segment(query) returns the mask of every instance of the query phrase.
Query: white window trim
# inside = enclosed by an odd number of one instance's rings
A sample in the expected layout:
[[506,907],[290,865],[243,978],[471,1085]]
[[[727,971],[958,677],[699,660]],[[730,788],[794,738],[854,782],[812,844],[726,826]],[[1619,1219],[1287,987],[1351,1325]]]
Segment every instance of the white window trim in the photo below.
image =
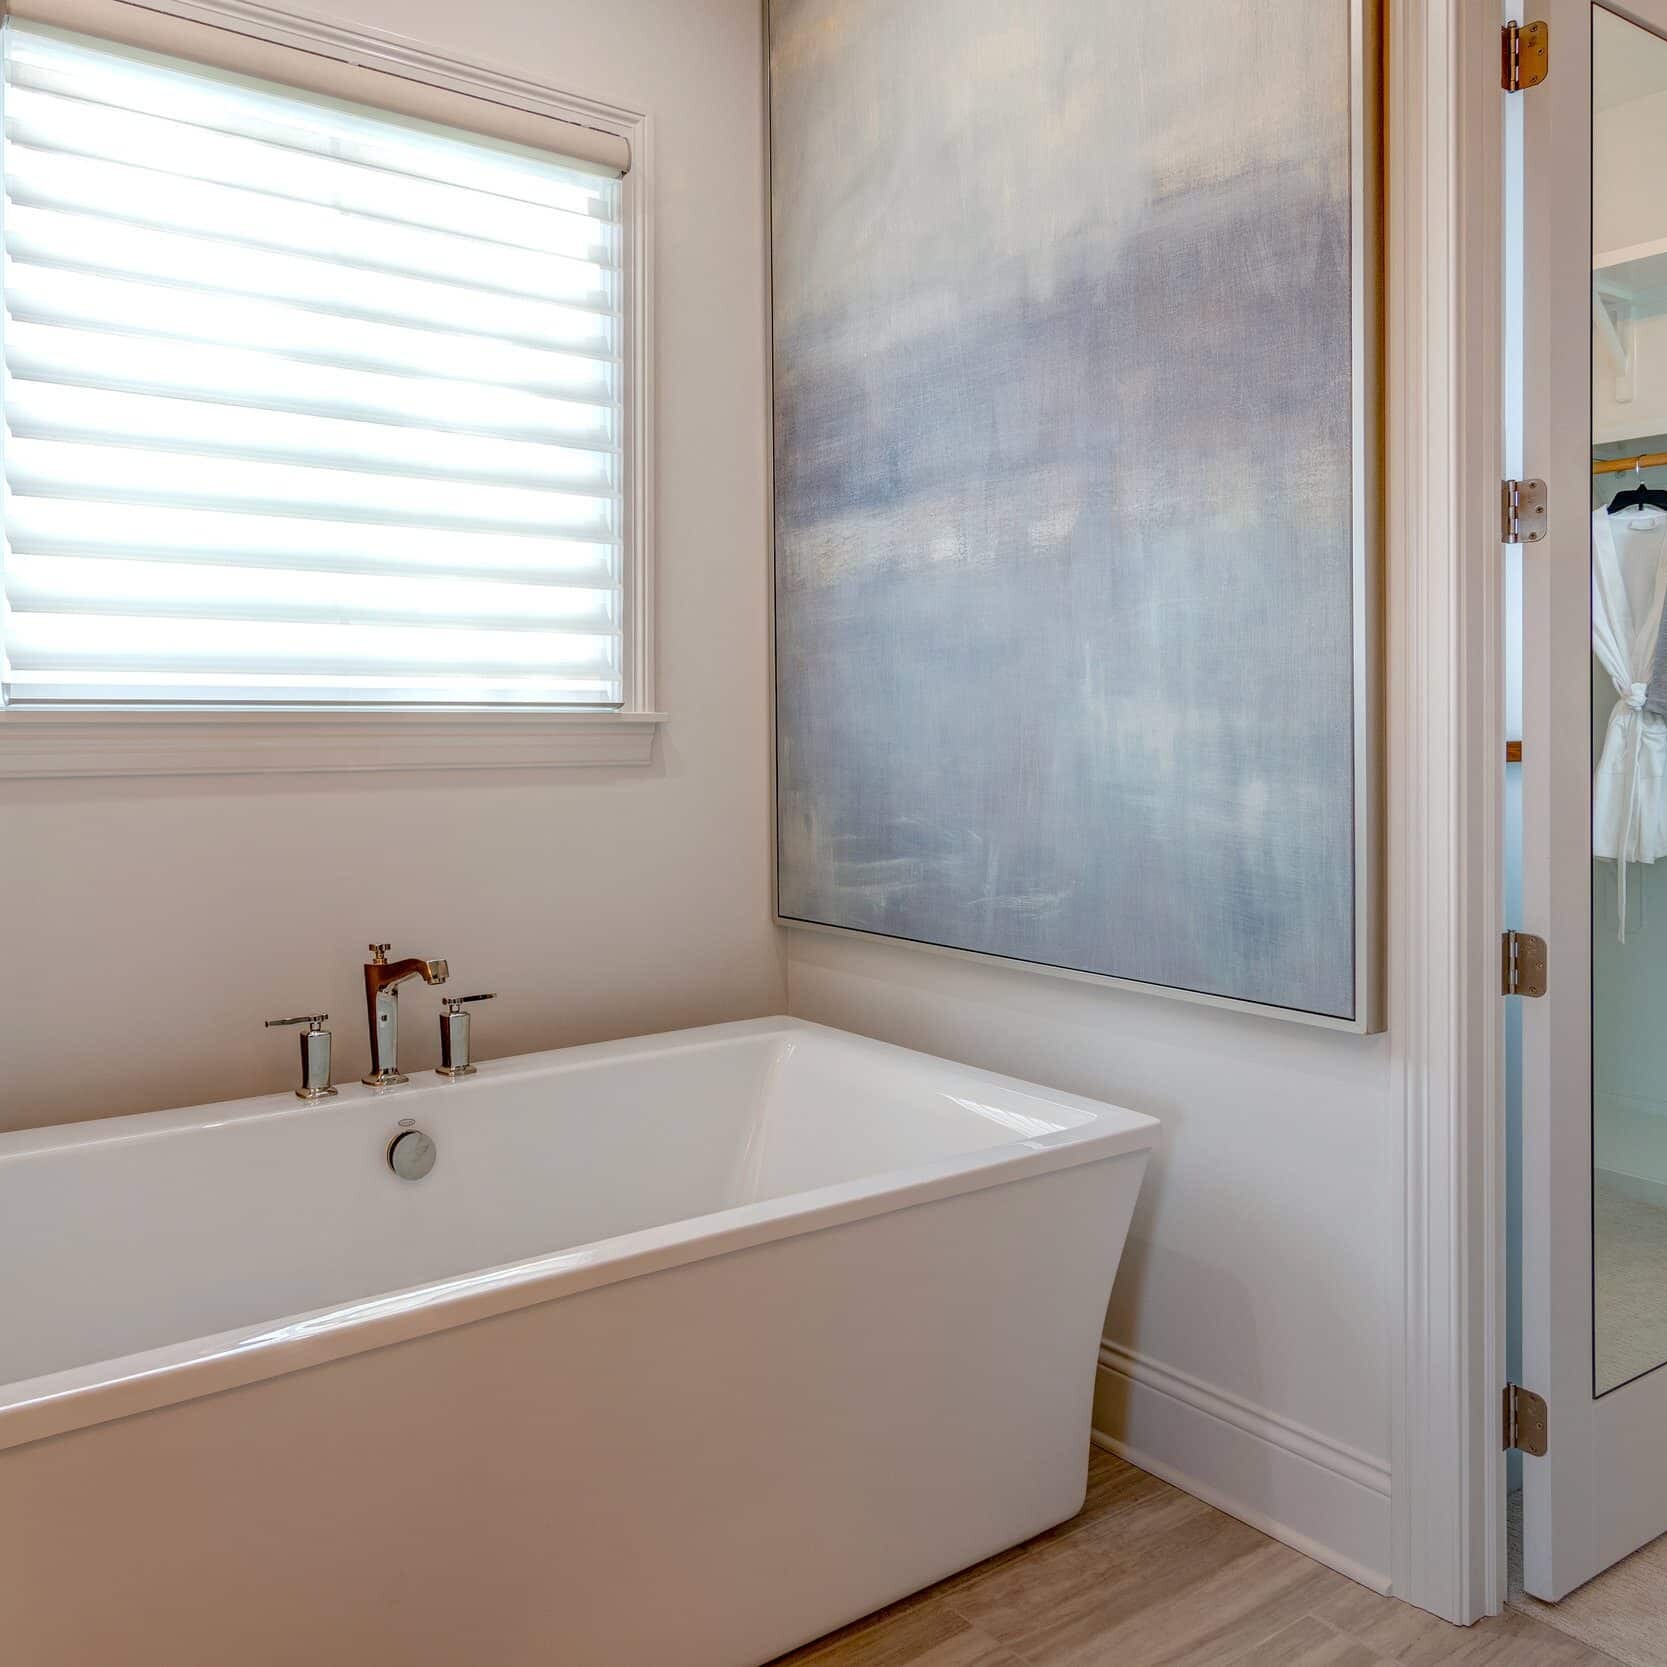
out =
[[143,0],[143,8],[615,134],[628,142],[632,164],[622,183],[621,217],[625,246],[623,665],[624,701],[619,710],[280,708],[171,709],[0,707],[0,779],[578,766],[643,766],[651,761],[657,728],[666,718],[655,706],[653,483],[650,388],[652,359],[651,124],[646,112],[537,84],[501,67],[444,54],[411,38],[368,28],[348,28],[315,16],[250,0]]

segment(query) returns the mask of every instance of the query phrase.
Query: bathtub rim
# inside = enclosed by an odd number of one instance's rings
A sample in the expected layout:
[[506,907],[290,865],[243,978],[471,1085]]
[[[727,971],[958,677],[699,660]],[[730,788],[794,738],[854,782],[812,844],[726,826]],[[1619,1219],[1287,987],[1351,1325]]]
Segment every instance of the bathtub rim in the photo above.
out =
[[1088,1121],[1058,1131],[664,1224],[368,1297],[337,1303],[0,1385],[0,1451],[239,1387],[653,1273],[1085,1164],[1147,1156],[1161,1144],[1161,1124],[1146,1114],[792,1017],[772,1016],[482,1061],[478,1076],[455,1084],[418,1082],[382,1090],[355,1085],[323,1108],[280,1094],[26,1130],[0,1136],[0,1158],[142,1139],[247,1118],[328,1116],[355,1103],[471,1091],[490,1083],[553,1070],[577,1071],[647,1053],[668,1055],[751,1038],[816,1034],[869,1051],[963,1072],[992,1088],[1021,1093],[1088,1115]]

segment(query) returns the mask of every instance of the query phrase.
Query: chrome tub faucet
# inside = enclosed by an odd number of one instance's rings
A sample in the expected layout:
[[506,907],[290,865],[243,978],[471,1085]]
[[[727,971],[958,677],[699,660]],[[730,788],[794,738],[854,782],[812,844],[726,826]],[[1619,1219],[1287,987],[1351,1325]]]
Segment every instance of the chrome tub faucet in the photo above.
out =
[[398,989],[403,982],[418,976],[431,986],[445,983],[450,973],[446,960],[411,958],[388,962],[389,944],[369,944],[372,959],[364,967],[372,1070],[360,1080],[367,1085],[381,1087],[407,1082],[408,1078],[398,1070]]

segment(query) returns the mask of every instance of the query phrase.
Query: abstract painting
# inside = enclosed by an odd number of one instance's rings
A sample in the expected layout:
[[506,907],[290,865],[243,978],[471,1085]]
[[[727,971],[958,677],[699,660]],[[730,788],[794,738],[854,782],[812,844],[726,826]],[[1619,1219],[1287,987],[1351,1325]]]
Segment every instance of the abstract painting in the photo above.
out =
[[1356,236],[1358,134],[1351,37],[1358,0],[1119,0],[771,0],[778,913],[784,921],[846,928],[1364,1026],[1362,824],[1369,568],[1361,514],[1358,285],[1373,281]]

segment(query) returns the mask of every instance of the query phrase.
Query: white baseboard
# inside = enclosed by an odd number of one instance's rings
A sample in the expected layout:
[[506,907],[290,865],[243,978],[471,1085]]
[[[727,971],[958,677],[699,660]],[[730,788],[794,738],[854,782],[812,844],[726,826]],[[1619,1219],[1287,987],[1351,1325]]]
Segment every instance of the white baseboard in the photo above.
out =
[[1391,1559],[1390,1476],[1388,1464],[1109,1341],[1102,1344],[1094,1407],[1095,1443],[1379,1593],[1389,1592]]
[[1629,1198],[1658,1208],[1667,1209],[1667,1183],[1612,1169],[1596,1169],[1593,1178],[1608,1188]]

